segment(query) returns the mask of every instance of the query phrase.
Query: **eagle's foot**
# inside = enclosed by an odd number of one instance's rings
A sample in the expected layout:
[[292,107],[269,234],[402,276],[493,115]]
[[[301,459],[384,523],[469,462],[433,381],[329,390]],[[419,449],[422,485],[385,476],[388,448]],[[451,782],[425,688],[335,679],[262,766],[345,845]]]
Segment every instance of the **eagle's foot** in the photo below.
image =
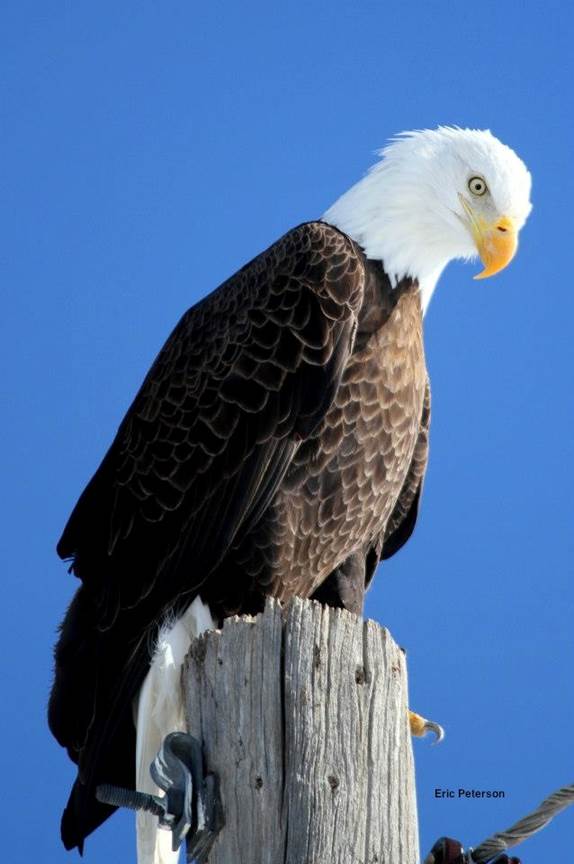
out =
[[434,721],[430,721],[418,714],[408,710],[410,731],[412,735],[418,737],[424,737],[429,731],[435,735],[435,740],[431,743],[436,744],[441,742],[445,735],[444,728]]

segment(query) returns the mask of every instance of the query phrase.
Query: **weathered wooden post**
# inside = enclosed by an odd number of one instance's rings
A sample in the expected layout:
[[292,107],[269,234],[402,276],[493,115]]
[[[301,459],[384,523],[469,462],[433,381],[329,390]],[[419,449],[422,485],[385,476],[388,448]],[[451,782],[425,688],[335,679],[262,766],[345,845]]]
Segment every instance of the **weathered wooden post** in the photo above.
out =
[[327,608],[313,602],[295,599],[284,607],[270,600],[262,616],[226,620],[222,631],[209,632],[194,642],[183,673],[189,731],[202,742],[208,769],[219,775],[225,824],[210,855],[209,864],[420,864],[412,750],[407,718],[407,676],[404,656],[387,631],[372,621],[364,621],[344,611]]

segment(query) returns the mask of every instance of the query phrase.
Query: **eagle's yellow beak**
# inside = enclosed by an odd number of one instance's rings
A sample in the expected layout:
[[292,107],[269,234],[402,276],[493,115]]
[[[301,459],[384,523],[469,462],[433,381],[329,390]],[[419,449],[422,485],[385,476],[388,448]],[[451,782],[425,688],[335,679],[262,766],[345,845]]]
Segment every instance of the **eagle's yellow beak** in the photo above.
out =
[[464,208],[470,223],[470,229],[484,268],[474,279],[484,279],[497,273],[506,267],[515,255],[518,244],[518,235],[513,220],[505,215],[491,224],[481,216],[475,213],[469,203],[464,197],[460,196]]
[[473,277],[475,279],[483,279],[495,274],[505,268],[513,258],[517,249],[518,241],[517,233],[512,220],[508,217],[502,217],[493,224],[483,223],[483,219],[479,221],[478,229],[475,235],[475,242],[484,267],[483,271]]

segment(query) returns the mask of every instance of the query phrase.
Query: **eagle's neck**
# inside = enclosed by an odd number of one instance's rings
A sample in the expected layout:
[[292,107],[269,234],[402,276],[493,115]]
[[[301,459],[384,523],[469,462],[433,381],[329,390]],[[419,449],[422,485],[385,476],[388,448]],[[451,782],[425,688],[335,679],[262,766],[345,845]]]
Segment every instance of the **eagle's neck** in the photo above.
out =
[[362,337],[368,337],[385,325],[393,314],[398,303],[404,295],[413,295],[421,304],[419,311],[422,312],[422,298],[418,282],[409,278],[404,279],[392,285],[381,261],[368,258],[365,262],[365,280],[363,300],[358,316],[357,343],[360,344]]
[[422,309],[426,310],[439,277],[447,263],[456,256],[456,250],[452,246],[451,233],[441,216],[429,207],[420,184],[420,178],[395,170],[383,160],[330,207],[322,218],[347,234],[363,248],[367,258],[381,261],[393,287],[406,278],[416,280],[420,286]]

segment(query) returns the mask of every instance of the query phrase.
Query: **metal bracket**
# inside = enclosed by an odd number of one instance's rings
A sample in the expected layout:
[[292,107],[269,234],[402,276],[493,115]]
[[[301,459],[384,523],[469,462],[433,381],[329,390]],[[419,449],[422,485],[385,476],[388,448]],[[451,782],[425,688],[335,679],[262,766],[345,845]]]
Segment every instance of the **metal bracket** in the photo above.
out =
[[160,828],[172,830],[172,848],[176,852],[186,838],[186,861],[204,864],[216,838],[224,823],[217,778],[211,774],[205,775],[202,750],[199,740],[186,733],[175,732],[166,736],[159,751],[150,768],[150,773],[155,784],[166,793],[162,797],[104,784],[97,787],[95,796],[99,801],[118,807],[126,807],[133,810],[143,810],[158,816]]
[[[446,837],[441,837],[434,845],[431,851],[422,864],[475,864],[472,854],[472,849],[464,850],[459,841]],[[521,864],[520,859],[502,854],[490,860],[488,864]]]

